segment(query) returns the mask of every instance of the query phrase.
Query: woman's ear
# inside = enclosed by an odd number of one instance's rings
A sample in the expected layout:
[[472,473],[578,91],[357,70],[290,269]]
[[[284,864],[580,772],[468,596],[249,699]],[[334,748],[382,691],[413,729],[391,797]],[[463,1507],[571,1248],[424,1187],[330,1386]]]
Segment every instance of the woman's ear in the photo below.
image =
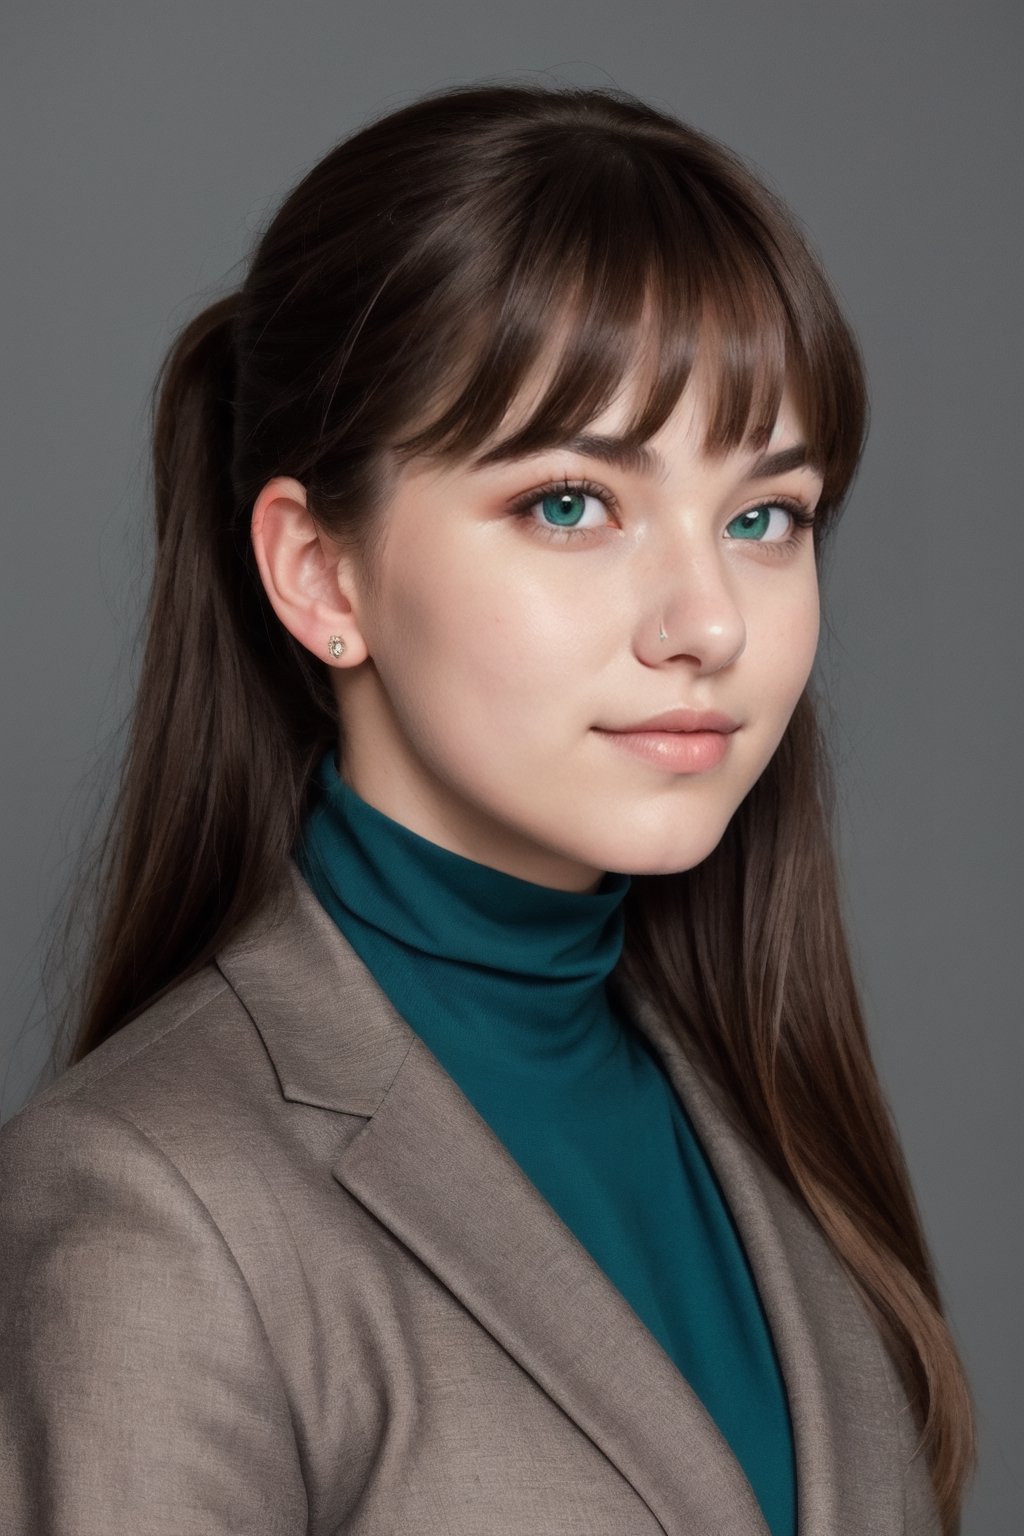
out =
[[[267,482],[254,503],[251,525],[252,542],[262,582],[277,616],[289,632],[317,658],[335,667],[352,667],[367,659],[369,654],[360,623],[356,562],[317,527],[308,509],[304,486],[294,478],[279,476]],[[335,636],[344,643],[339,648]]]

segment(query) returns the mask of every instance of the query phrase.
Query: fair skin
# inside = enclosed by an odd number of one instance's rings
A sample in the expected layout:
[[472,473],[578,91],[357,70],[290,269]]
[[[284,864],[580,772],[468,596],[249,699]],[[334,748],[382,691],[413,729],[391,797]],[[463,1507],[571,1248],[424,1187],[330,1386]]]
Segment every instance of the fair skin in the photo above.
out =
[[[795,526],[783,499],[812,512],[822,490],[821,476],[810,465],[764,466],[763,459],[804,441],[792,401],[785,395],[770,441],[713,457],[704,456],[701,390],[693,381],[650,445],[664,465],[620,467],[568,447],[485,468],[417,461],[402,470],[390,504],[373,588],[365,582],[358,557],[316,529],[298,481],[279,476],[264,486],[253,508],[252,539],[262,579],[278,618],[303,645],[331,666],[344,732],[343,777],[369,803],[438,845],[525,879],[569,891],[593,890],[606,870],[655,875],[692,868],[715,849],[731,817],[774,753],[811,670],[820,626],[812,529]],[[737,724],[712,766],[680,768],[663,736],[647,735],[648,753],[628,749],[619,731],[679,706],[723,712]],[[615,435],[629,418],[622,398],[587,426],[591,435]],[[326,650],[329,635],[341,635],[346,652],[333,661]]]

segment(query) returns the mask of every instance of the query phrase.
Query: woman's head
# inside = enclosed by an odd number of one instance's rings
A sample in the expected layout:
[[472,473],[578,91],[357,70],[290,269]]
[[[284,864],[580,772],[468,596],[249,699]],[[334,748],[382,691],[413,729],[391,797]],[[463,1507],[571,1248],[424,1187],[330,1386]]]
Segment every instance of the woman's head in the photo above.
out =
[[[323,159],[285,203],[261,241],[238,303],[233,496],[239,536],[251,514],[260,579],[281,622],[330,680],[342,716],[343,770],[362,793],[427,835],[533,878],[585,885],[602,866],[660,874],[704,859],[775,749],[809,674],[817,631],[816,556],[855,466],[864,428],[864,392],[855,346],[816,263],[783,209],[728,152],[662,114],[613,94],[485,86],[430,97],[367,128]],[[595,728],[620,729],[674,707],[719,710],[739,722],[720,766],[684,774],[627,754]],[[617,465],[565,448],[584,432],[618,440]],[[802,445],[807,463],[751,477],[768,450]],[[550,493],[530,518],[509,511],[527,491],[563,482],[560,507]],[[659,474],[638,472],[644,449],[664,461]],[[804,531],[784,508],[789,500],[816,521]],[[329,635],[345,639],[345,655],[330,663]]]
[[[586,890],[608,869],[654,875],[691,868],[709,854],[779,743],[811,669],[818,630],[817,580],[810,519],[821,492],[821,472],[805,461],[802,428],[786,400],[765,450],[748,447],[710,456],[703,451],[705,392],[694,379],[664,427],[645,446],[645,463],[624,458],[623,404],[614,404],[591,421],[586,442],[495,463],[418,461],[399,471],[381,518],[370,581],[359,561],[318,532],[299,482],[275,477],[257,497],[253,534],[264,582],[280,619],[303,644],[327,657],[327,636],[338,635],[346,649],[331,665],[341,711],[343,774],[367,800],[421,834],[468,856],[541,883]],[[649,729],[652,722],[681,711],[717,713],[724,731],[684,735]]]

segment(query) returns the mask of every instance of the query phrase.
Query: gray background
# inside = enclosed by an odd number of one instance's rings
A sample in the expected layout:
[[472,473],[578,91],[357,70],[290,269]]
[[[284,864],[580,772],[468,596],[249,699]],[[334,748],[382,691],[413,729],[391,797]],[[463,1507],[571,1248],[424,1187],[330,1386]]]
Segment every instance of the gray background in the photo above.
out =
[[748,156],[793,205],[825,260],[863,343],[872,383],[873,423],[869,449],[827,575],[820,670],[832,696],[848,918],[880,1071],[896,1113],[951,1318],[978,1396],[982,1465],[963,1523],[965,1536],[1004,1536],[1020,1528],[1022,1365],[1020,1354],[1021,903],[1019,579],[1024,557],[1019,481],[1020,357],[1020,5],[983,0],[956,5],[874,0],[552,3],[253,4],[37,3],[8,8],[1,23],[4,247],[3,557],[0,572],[4,705],[0,1109],[8,1116],[27,1096],[50,1039],[40,965],[81,844],[110,786],[131,694],[149,553],[145,396],[172,332],[231,280],[256,228],[303,171],[358,123],[439,85],[506,75],[621,86],[687,117]]

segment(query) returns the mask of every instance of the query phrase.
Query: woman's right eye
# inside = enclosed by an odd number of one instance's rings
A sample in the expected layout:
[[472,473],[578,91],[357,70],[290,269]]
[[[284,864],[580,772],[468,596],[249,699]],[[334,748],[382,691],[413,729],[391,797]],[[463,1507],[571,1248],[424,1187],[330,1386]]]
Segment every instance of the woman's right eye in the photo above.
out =
[[582,533],[594,531],[610,522],[609,512],[614,503],[611,493],[587,481],[571,481],[567,479],[531,491],[515,503],[513,510],[546,531],[571,533],[578,530]]

